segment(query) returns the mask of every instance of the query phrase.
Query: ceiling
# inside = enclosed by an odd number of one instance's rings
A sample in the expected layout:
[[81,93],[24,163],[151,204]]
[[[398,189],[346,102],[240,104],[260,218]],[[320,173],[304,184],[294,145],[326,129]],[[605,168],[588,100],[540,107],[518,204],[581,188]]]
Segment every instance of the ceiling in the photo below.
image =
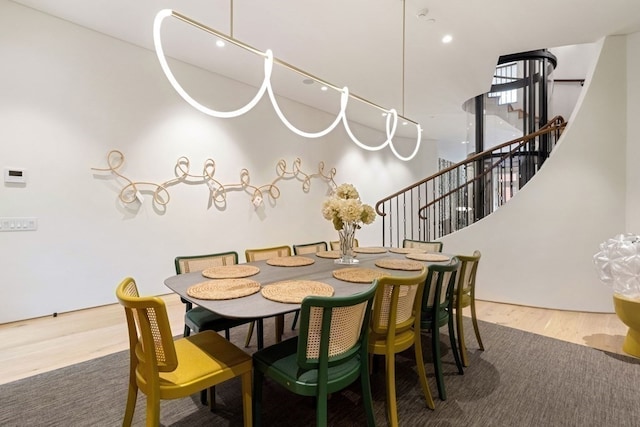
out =
[[[640,0],[506,0],[473,1],[465,0],[262,0],[11,0],[18,3],[145,48],[153,49],[152,30],[154,17],[160,9],[170,8],[259,50],[271,49],[275,57],[338,87],[348,86],[350,92],[386,108],[394,108],[402,115],[421,124],[424,138],[458,143],[466,138],[465,116],[460,107],[467,99],[488,91],[497,60],[500,55],[539,49],[594,42],[606,35],[640,32]],[[167,54],[202,67],[223,67],[214,70],[238,80],[258,85],[263,71],[260,57],[241,50],[244,58],[215,65],[212,59],[212,36],[173,19],[163,26],[163,40]],[[314,85],[303,85],[301,76],[284,69],[277,74],[283,83],[274,82],[274,91],[295,99]],[[327,109],[337,113],[338,96],[329,102]],[[454,38],[446,45],[440,40],[447,33]]]

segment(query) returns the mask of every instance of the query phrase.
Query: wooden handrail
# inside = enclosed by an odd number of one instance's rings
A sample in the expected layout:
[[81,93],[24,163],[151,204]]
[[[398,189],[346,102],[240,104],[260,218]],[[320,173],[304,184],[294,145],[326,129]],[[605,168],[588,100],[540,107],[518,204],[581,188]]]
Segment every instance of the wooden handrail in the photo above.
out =
[[[383,199],[377,202],[375,208],[377,214],[384,217],[387,214],[379,208],[385,203],[427,182],[435,179],[463,165],[485,158],[493,152],[516,143],[520,143],[518,148],[525,143],[541,135],[560,130],[566,126],[563,116],[556,116],[550,120],[536,132],[511,140],[472,156],[458,163],[444,169],[424,179],[406,187]],[[457,188],[461,188],[478,178],[485,175],[483,174]],[[424,207],[420,208],[420,212],[434,201]],[[446,196],[442,196],[436,200],[441,199]],[[454,190],[446,195],[450,195]]]

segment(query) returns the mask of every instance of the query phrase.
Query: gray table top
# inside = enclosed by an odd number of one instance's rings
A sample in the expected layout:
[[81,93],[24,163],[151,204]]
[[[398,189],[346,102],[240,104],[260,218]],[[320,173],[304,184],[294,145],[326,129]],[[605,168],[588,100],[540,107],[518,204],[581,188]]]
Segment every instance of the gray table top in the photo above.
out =
[[[322,258],[312,254],[306,254],[302,256],[314,259],[315,263],[307,266],[295,267],[282,267],[269,265],[264,261],[248,263],[259,267],[261,272],[248,278],[259,282],[262,286],[285,280],[310,280],[322,282],[332,286],[336,296],[350,295],[366,290],[372,284],[352,283],[333,278],[332,272],[337,269],[351,267],[370,268],[385,271],[388,275],[401,276],[410,276],[418,273],[414,271],[390,270],[375,266],[376,260],[383,258],[404,258],[404,255],[387,252],[376,254],[358,254],[359,264],[351,265],[336,264],[333,259]],[[199,306],[225,317],[234,318],[264,318],[295,311],[300,308],[299,304],[282,303],[270,300],[262,296],[260,292],[244,297],[225,300],[203,300],[194,298],[187,295],[187,289],[191,286],[209,280],[199,272],[192,272],[169,277],[164,281],[165,285],[183,298]]]

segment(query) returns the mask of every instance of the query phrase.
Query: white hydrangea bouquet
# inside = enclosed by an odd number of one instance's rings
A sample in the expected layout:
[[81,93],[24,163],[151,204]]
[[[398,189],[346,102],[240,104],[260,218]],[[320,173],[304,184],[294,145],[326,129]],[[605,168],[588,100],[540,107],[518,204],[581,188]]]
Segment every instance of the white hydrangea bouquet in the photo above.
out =
[[322,211],[324,218],[332,222],[334,227],[338,231],[340,239],[340,247],[341,257],[335,262],[346,264],[353,264],[358,262],[353,256],[353,249],[356,229],[361,228],[362,224],[370,224],[376,219],[376,214],[373,208],[369,205],[363,203],[360,199],[359,193],[353,185],[345,183],[338,186],[330,197],[324,201]]

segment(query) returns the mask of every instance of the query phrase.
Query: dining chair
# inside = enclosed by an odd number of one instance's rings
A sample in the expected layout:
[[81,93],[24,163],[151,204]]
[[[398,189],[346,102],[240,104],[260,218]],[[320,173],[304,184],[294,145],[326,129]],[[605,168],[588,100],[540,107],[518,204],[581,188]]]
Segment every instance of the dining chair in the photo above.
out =
[[459,374],[463,374],[463,369],[455,339],[453,304],[453,299],[456,277],[460,264],[455,256],[448,264],[432,264],[428,266],[428,271],[423,298],[423,302],[420,325],[422,331],[431,331],[431,339],[432,357],[439,396],[441,400],[446,400],[446,393],[443,373],[439,331],[442,326],[447,325],[450,340],[451,348]]
[[[247,262],[252,262],[271,259],[277,257],[291,256],[292,255],[290,246],[283,245],[283,246],[268,247],[264,248],[246,249],[245,252],[245,258]],[[275,319],[275,328],[276,342],[280,342],[284,329],[284,315],[278,315]],[[249,346],[255,327],[256,322],[255,320],[250,323],[248,332],[245,341],[245,347]]]
[[481,252],[477,250],[471,255],[456,255],[460,262],[460,267],[457,278],[454,295],[454,302],[456,325],[458,344],[463,366],[469,366],[467,350],[464,336],[463,319],[462,321],[463,308],[470,306],[471,316],[475,334],[480,350],[485,350],[480,335],[476,314],[475,295],[476,274],[481,256]]
[[116,293],[117,299],[124,308],[128,327],[130,364],[128,392],[123,426],[131,426],[139,389],[147,396],[146,413],[146,426],[158,426],[160,422],[160,401],[187,397],[202,390],[210,390],[214,386],[235,377],[241,377],[244,425],[252,426],[252,406],[251,383],[252,361],[250,356],[214,331],[209,330],[178,339],[174,341],[165,303],[160,297],[140,297],[134,278],[127,277],[117,286]]
[[[376,290],[376,286],[370,286],[367,290],[349,296],[331,297],[309,296],[302,301],[301,309],[300,332],[297,336],[254,353],[253,411],[255,427],[261,425],[262,401],[262,385],[266,376],[294,394],[316,397],[316,426],[327,426],[327,395],[340,391],[360,378],[363,400],[368,426],[375,426],[369,374],[368,355],[368,332],[372,303]],[[280,410],[285,408],[278,407],[268,410]]]
[[417,372],[427,405],[431,410],[436,408],[427,381],[422,352],[420,334],[420,325],[422,302],[425,281],[427,274],[427,270],[424,266],[419,274],[405,277],[391,276],[384,276],[373,281],[377,287],[370,326],[370,333],[368,346],[370,355],[385,355],[386,398],[387,418],[390,426],[394,427],[398,426],[395,378],[395,355],[410,348],[414,347]]
[[[340,242],[339,240],[337,241],[330,241],[330,244],[331,250],[340,250]],[[354,243],[353,247],[359,247],[359,244],[358,239],[354,239]]]
[[443,247],[443,243],[438,241],[422,241],[418,240],[404,239],[403,242],[403,248],[417,248],[424,249],[429,252],[442,252]]
[[[300,255],[311,254],[319,252],[328,250],[328,246],[326,242],[320,240],[320,242],[301,244],[293,245],[293,251],[294,255]],[[299,310],[296,310],[294,316],[292,323],[291,330],[295,330],[296,326],[299,316]]]
[[[185,304],[185,326],[183,336],[185,337],[189,336],[191,331],[195,333],[205,330],[224,331],[226,340],[230,338],[229,328],[249,323],[251,319],[235,319],[225,318],[201,307],[194,307],[191,302],[181,297],[181,301]],[[212,254],[185,256],[177,256],[174,261],[176,274],[181,274],[202,271],[208,268],[213,267],[229,265],[233,265],[238,263],[238,254],[235,252],[213,253]]]

